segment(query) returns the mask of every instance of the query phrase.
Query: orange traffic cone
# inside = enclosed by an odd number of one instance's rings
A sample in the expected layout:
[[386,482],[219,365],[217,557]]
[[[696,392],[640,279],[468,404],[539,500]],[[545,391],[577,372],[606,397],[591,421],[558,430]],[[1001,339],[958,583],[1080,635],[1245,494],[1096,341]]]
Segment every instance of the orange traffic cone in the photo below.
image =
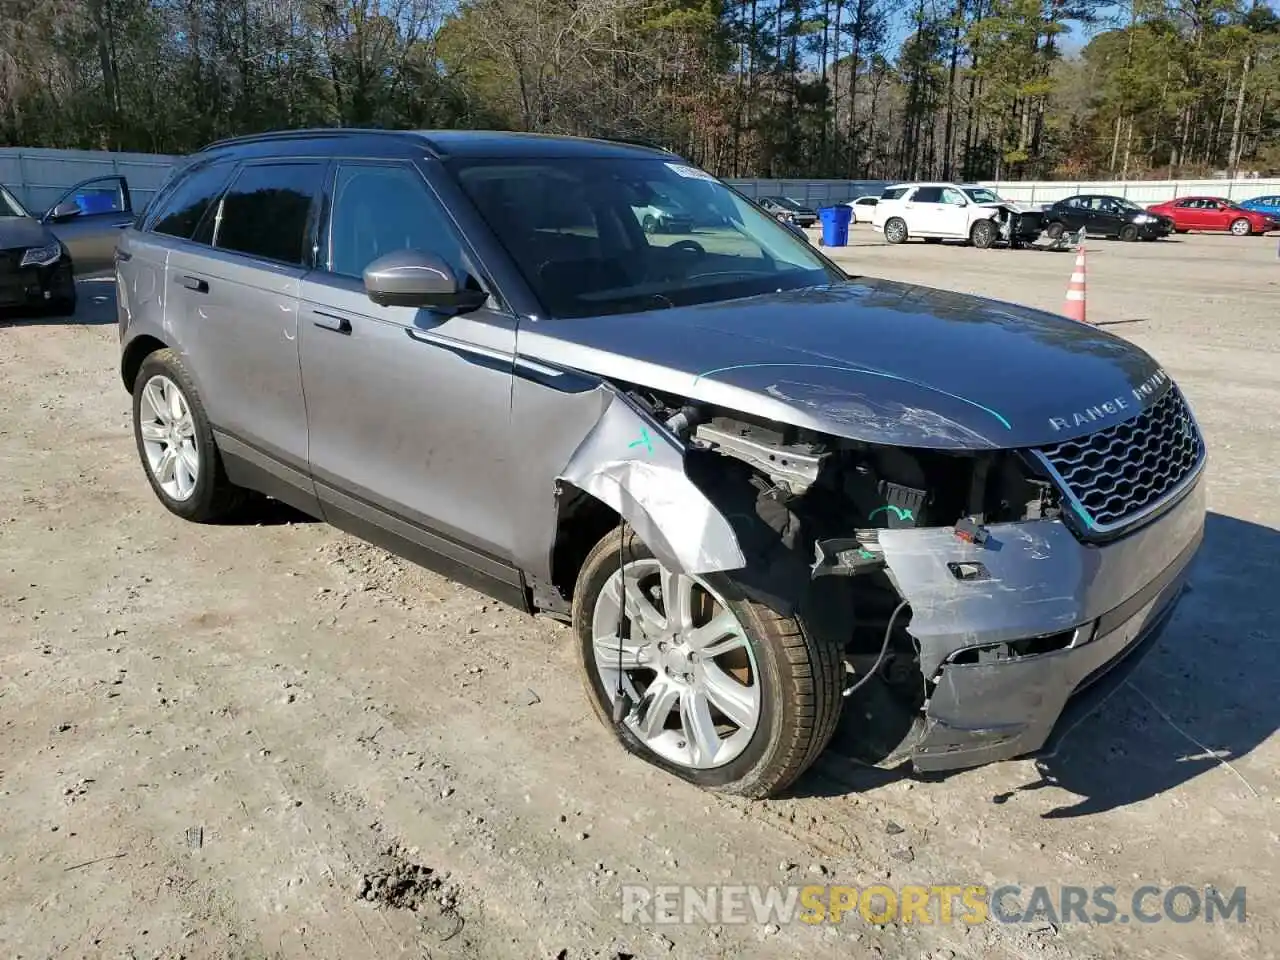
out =
[[1087,323],[1086,314],[1086,275],[1085,248],[1082,242],[1078,248],[1078,254],[1066,294],[1063,312],[1065,316],[1082,323]]

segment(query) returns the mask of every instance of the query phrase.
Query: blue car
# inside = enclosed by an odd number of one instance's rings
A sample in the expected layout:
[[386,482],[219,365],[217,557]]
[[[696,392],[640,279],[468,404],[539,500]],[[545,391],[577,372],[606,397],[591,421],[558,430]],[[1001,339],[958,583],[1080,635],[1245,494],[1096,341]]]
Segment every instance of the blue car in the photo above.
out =
[[1280,219],[1280,195],[1267,195],[1240,202],[1236,205],[1248,210],[1269,215]]

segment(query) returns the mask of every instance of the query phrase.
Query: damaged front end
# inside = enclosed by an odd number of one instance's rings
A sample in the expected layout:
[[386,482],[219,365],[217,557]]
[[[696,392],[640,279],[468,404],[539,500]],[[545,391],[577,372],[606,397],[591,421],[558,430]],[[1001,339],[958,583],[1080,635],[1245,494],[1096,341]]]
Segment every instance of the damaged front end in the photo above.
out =
[[[1160,410],[1182,399],[1171,386],[1169,397],[1126,426],[1137,461],[1114,444],[1110,462],[1081,441],[1082,473],[1064,479],[1063,451],[1040,449],[956,451],[887,446],[837,437],[622,384],[610,408],[560,478],[613,506],[661,554],[691,573],[728,569],[751,597],[841,639],[852,703],[863,717],[858,754],[871,762],[911,761],[922,771],[960,768],[1045,751],[1107,694],[1167,624],[1202,536],[1204,447],[1184,406],[1175,412],[1192,425],[1172,453]],[[1090,469],[1114,489],[1104,508],[1082,478]],[[648,447],[639,458],[628,444]]]

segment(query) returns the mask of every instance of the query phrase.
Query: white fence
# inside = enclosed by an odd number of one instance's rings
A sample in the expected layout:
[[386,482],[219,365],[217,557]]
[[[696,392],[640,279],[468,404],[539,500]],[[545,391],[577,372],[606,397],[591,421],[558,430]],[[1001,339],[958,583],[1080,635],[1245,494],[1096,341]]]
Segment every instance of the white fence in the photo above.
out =
[[53,206],[67,189],[85,180],[103,176],[121,175],[128,180],[134,210],[141,210],[162,184],[178,157],[150,154],[28,148],[0,148],[0,183],[7,187],[33,212],[42,212]]
[[1208,196],[1224,198],[1238,202],[1266,195],[1280,195],[1280,179],[1205,179],[1199,180],[1125,181],[984,181],[983,185],[989,187],[1006,199],[1026,203],[1049,203],[1078,194],[1100,194],[1124,197],[1145,206],[1184,196]]

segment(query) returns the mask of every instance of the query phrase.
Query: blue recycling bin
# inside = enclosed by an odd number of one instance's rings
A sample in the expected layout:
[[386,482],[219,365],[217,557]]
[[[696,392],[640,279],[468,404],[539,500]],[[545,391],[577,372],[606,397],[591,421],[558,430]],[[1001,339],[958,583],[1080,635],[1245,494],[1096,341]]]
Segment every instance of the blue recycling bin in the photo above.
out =
[[845,204],[835,206],[823,207],[818,210],[821,227],[822,241],[824,246],[831,247],[843,247],[848,245],[849,229],[853,212],[851,207]]

